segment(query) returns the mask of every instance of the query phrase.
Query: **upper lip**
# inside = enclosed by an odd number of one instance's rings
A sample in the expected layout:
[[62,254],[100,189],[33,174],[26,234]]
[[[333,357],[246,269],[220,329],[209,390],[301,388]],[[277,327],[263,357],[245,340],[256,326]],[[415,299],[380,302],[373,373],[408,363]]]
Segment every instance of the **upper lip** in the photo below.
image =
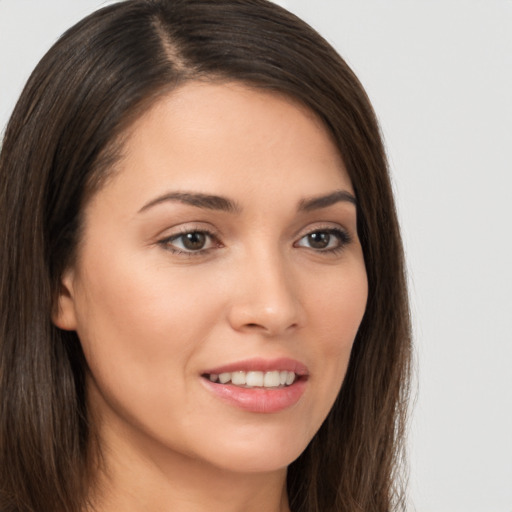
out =
[[253,358],[230,363],[206,370],[202,373],[208,375],[213,374],[230,373],[238,371],[259,371],[263,372],[278,371],[285,371],[294,372],[296,375],[305,376],[309,374],[307,366],[299,361],[289,358],[263,359],[265,358]]

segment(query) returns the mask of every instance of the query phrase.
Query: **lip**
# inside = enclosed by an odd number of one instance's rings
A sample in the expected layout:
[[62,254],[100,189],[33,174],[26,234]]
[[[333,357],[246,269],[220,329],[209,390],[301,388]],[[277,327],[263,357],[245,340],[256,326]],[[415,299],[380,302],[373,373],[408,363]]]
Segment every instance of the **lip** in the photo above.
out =
[[307,376],[309,372],[307,366],[296,360],[289,358],[266,359],[262,358],[253,358],[251,359],[244,360],[205,370],[202,374],[211,374],[230,373],[238,371],[260,371],[264,372],[281,370],[293,372],[297,375],[302,376]]
[[[269,414],[281,412],[295,405],[300,399],[306,390],[307,384],[308,369],[305,365],[295,360],[286,358],[278,359],[251,359],[228,364],[210,369],[202,373],[201,380],[208,391],[225,403],[248,412],[264,414]],[[260,371],[265,372],[283,370],[293,372],[300,377],[290,386],[279,388],[245,388],[232,385],[211,382],[205,375],[239,371]]]

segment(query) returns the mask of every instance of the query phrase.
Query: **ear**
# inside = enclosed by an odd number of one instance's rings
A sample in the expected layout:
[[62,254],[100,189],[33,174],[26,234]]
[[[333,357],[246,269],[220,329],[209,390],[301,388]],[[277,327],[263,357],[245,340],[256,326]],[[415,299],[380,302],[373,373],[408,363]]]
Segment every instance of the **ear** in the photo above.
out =
[[75,305],[74,285],[74,272],[70,269],[65,271],[62,277],[58,297],[52,315],[52,320],[55,326],[64,330],[76,330],[77,326],[77,321]]

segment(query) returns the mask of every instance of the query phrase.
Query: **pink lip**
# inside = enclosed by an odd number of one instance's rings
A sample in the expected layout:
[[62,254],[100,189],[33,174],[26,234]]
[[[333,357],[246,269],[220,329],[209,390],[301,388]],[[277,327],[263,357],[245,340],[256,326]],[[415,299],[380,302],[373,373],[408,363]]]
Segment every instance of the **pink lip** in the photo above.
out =
[[237,371],[260,371],[264,372],[273,371],[289,371],[301,376],[307,376],[309,372],[305,365],[295,360],[288,358],[268,359],[256,358],[231,363],[204,371],[203,374],[210,374],[231,373]]
[[[295,405],[301,398],[307,387],[308,368],[300,362],[287,358],[273,360],[253,359],[237,362],[214,368],[204,372],[201,380],[207,389],[223,401],[242,410],[255,413],[277,413]],[[292,385],[280,388],[271,389],[238,387],[230,384],[212,383],[205,375],[239,371],[260,371],[264,372],[277,370],[292,371],[300,376]]]

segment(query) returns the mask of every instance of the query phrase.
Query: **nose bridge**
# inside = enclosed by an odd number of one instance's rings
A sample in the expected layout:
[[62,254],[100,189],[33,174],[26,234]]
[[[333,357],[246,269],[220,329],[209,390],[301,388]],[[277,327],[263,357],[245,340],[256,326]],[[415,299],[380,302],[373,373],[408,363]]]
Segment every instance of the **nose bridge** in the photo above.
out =
[[281,334],[293,327],[297,327],[301,321],[301,307],[291,262],[278,247],[270,245],[260,246],[256,248],[248,249],[243,258],[243,263],[240,267],[236,285],[238,290],[232,309],[231,319],[234,326],[238,329],[258,329],[269,335]]

